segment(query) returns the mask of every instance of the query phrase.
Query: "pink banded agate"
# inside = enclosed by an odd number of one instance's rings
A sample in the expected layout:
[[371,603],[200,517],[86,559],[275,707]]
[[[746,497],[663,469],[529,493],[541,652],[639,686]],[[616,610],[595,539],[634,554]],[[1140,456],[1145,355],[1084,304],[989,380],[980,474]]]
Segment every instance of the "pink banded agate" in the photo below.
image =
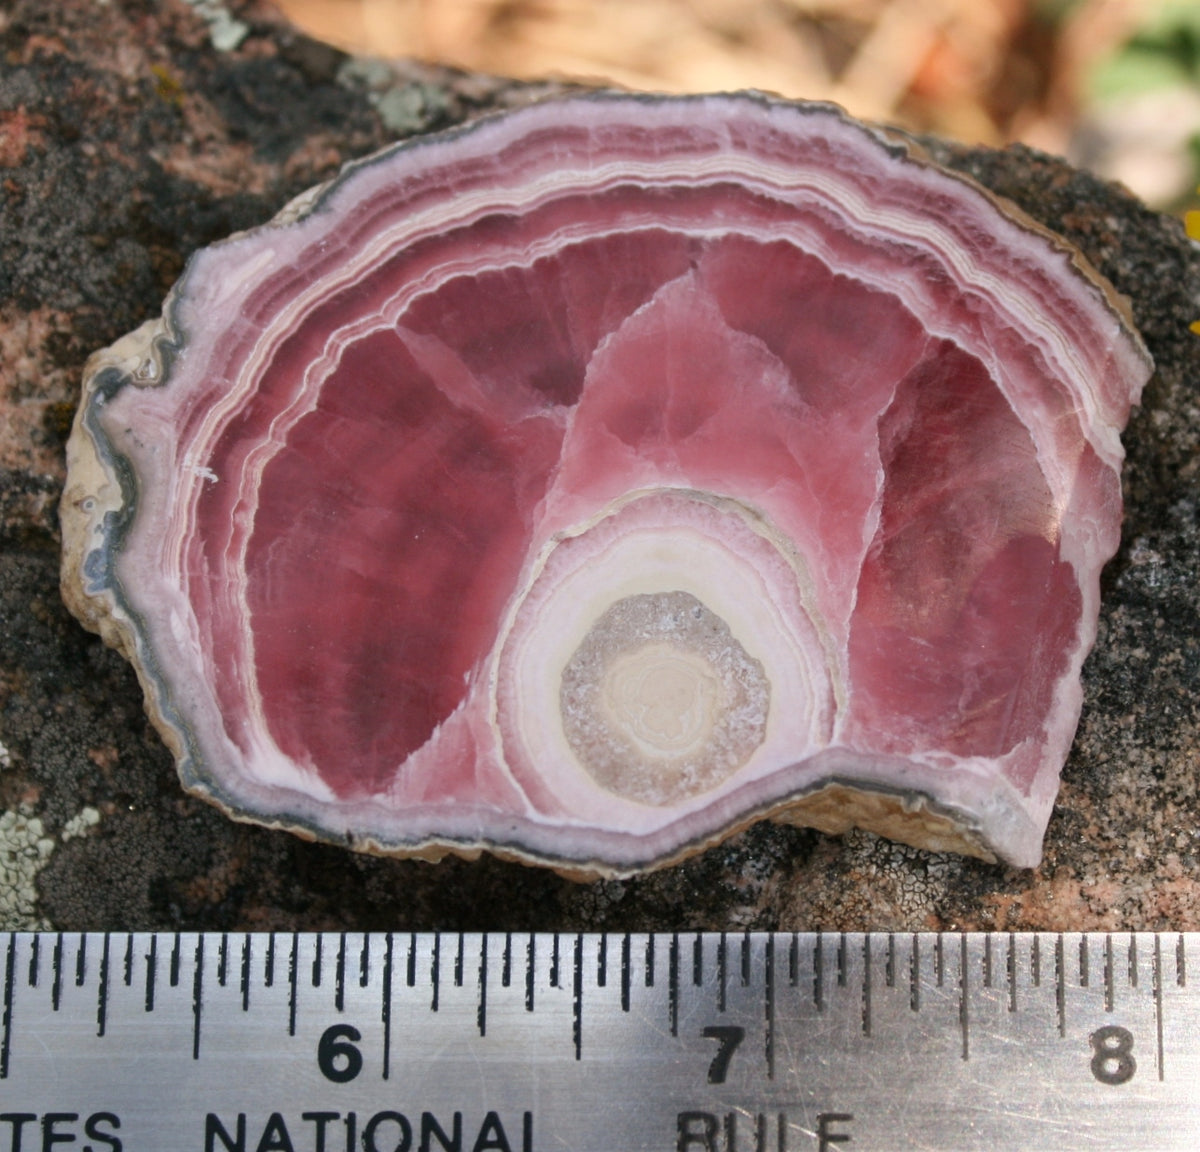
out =
[[1122,302],[1074,250],[970,181],[932,165],[909,143],[830,108],[747,95],[674,98],[597,93],[530,106],[376,154],[293,202],[274,222],[197,253],[157,319],[92,358],[71,446],[64,509],[64,594],[78,616],[131,658],[185,784],[238,817],[371,851],[429,858],[487,850],[580,876],[617,875],[678,860],[765,816],[835,832],[858,826],[922,846],[1034,866],[1081,708],[1080,666],[1096,635],[1100,569],[1119,544],[1121,432],[1151,367]]

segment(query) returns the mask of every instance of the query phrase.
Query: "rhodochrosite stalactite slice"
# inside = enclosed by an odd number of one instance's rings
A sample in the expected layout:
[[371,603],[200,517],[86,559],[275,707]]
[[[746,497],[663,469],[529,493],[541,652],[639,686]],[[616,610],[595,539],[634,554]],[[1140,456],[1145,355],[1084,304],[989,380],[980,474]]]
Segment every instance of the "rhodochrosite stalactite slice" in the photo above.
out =
[[1096,632],[1099,570],[1119,541],[1121,431],[1150,367],[1114,293],[1072,251],[971,183],[928,164],[907,145],[825,107],[746,96],[667,98],[596,94],[529,107],[381,153],[292,204],[276,222],[196,254],[157,320],[93,358],[72,445],[64,517],[64,590],[73,610],[131,657],[186,784],[239,816],[376,851],[429,856],[487,849],[579,874],[615,874],[672,861],[766,815],[838,831],[856,824],[915,843],[1034,864],[1080,710],[1079,668]]

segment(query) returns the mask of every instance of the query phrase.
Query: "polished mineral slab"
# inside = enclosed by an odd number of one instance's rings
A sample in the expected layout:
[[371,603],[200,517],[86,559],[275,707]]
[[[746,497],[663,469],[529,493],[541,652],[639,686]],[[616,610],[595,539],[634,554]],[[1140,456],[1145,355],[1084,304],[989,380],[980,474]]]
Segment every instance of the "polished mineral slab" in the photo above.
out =
[[73,439],[64,509],[64,594],[76,614],[132,659],[185,784],[238,816],[373,851],[430,857],[485,849],[580,875],[618,874],[671,862],[765,816],[838,831],[856,825],[922,845],[1034,865],[1080,710],[1079,668],[1096,634],[1099,570],[1119,543],[1121,432],[1151,366],[1119,299],[1073,250],[974,184],[927,163],[909,143],[824,107],[746,96],[671,98],[593,94],[534,106],[385,151],[292,203],[274,223],[196,254],[158,319],[92,358]]

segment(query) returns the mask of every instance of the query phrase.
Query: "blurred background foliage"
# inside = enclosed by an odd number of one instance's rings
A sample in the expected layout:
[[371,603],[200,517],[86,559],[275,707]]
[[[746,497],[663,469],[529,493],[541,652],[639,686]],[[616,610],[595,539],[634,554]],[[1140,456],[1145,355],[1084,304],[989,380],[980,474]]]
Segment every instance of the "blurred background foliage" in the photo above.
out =
[[982,143],[999,144],[1018,140],[1057,153],[1124,183],[1156,207],[1177,211],[1197,208],[1196,186],[1200,181],[1200,0],[277,0],[286,13],[309,33],[356,53],[415,57],[472,71],[531,78],[550,76],[609,82],[640,89],[694,91],[755,87],[795,97],[836,100],[857,115]]

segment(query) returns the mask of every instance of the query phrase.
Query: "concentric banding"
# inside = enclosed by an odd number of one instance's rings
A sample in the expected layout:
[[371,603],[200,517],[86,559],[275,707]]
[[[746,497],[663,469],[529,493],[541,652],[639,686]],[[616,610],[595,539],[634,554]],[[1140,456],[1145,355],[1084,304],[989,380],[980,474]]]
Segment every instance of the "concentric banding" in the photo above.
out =
[[496,715],[507,763],[517,777],[564,780],[569,794],[651,806],[695,804],[712,791],[761,774],[827,743],[834,709],[834,674],[805,600],[803,562],[770,538],[769,527],[747,507],[700,491],[668,490],[639,494],[594,523],[550,545],[543,564],[523,596],[502,646],[497,675]]

